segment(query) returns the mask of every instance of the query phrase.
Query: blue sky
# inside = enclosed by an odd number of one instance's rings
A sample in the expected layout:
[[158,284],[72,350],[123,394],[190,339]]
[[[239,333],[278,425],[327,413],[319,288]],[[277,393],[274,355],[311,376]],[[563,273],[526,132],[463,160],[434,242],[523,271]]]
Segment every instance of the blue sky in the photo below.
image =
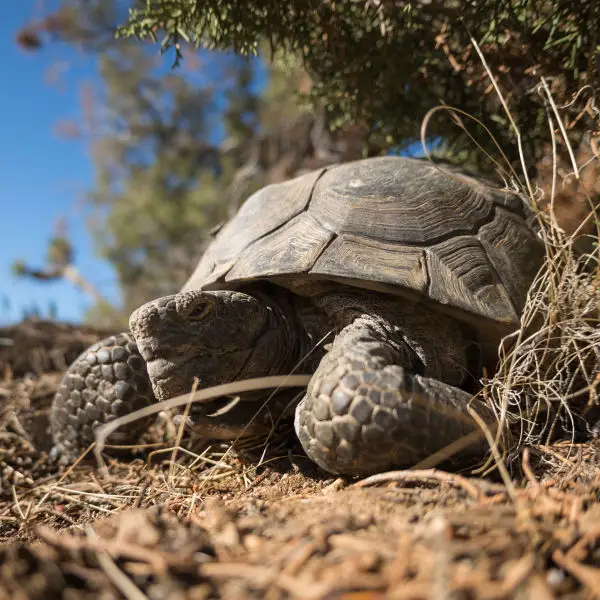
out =
[[[96,78],[95,62],[64,46],[50,46],[38,53],[26,53],[15,44],[15,34],[29,19],[42,16],[35,11],[39,4],[35,0],[4,2],[0,24],[0,71],[4,73],[0,104],[0,323],[19,320],[24,310],[36,303],[44,312],[52,301],[57,305],[59,319],[73,321],[79,321],[91,302],[84,294],[66,282],[42,283],[13,277],[10,264],[17,258],[33,265],[43,265],[48,240],[58,217],[66,220],[69,234],[77,251],[76,265],[109,299],[119,301],[115,277],[110,267],[94,256],[93,245],[85,227],[85,217],[81,209],[81,199],[93,181],[93,169],[83,141],[61,139],[54,131],[56,122],[79,116],[78,87],[82,81]],[[59,85],[48,83],[48,71],[58,65]]]

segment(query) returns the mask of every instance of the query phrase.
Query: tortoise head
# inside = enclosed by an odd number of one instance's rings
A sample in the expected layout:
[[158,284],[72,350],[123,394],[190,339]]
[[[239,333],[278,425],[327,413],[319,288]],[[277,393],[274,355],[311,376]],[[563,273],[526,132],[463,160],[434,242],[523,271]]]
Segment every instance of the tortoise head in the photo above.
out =
[[269,342],[274,342],[271,335],[275,328],[271,307],[263,300],[243,293],[231,291],[188,291],[154,300],[143,305],[131,315],[129,324],[139,350],[146,363],[156,399],[162,400],[191,391],[195,376],[199,379],[199,387],[202,388],[245,377],[259,376],[270,373],[269,361],[272,350],[268,350]]

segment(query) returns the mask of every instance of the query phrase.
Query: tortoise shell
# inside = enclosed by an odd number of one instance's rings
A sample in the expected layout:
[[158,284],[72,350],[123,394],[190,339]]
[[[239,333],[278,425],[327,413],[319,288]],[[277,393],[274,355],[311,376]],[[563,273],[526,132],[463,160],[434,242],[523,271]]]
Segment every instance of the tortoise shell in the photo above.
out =
[[234,217],[218,232],[183,289],[236,289],[258,280],[268,280],[303,295],[316,294],[334,283],[425,299],[467,321],[508,326],[517,325],[529,286],[543,260],[543,247],[526,221],[530,215],[521,197],[514,193],[496,188],[460,172],[441,170],[428,161],[388,156],[368,159],[318,169],[286,182],[269,185],[249,197]]

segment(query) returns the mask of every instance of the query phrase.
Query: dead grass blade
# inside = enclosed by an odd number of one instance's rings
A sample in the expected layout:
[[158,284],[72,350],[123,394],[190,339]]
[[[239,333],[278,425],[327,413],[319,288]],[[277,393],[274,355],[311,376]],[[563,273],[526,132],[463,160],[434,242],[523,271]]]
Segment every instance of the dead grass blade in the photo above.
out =
[[120,427],[145,417],[155,414],[164,410],[180,407],[192,402],[204,402],[219,397],[264,389],[288,387],[305,387],[309,383],[311,376],[307,375],[289,375],[287,376],[277,376],[254,378],[219,385],[197,391],[192,394],[184,394],[146,407],[102,425],[96,429],[96,445],[94,449],[97,458],[101,458],[101,452],[105,445],[108,436]]

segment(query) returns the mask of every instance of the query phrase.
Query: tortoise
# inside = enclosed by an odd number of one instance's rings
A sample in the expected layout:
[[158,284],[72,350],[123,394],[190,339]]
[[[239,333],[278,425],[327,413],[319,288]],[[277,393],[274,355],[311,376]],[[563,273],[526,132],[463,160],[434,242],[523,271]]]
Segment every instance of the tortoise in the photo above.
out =
[[[148,302],[130,315],[130,331],[98,342],[76,360],[65,375],[52,404],[51,424],[55,446],[67,457],[93,441],[94,427],[138,407],[190,391],[195,376],[203,387],[246,378],[289,373],[298,367],[313,374],[304,397],[287,411],[295,412],[294,428],[308,457],[327,471],[349,476],[409,467],[477,428],[467,409],[470,403],[488,420],[492,413],[475,396],[482,367],[496,368],[498,341],[517,327],[529,287],[543,260],[543,247],[531,225],[531,214],[520,196],[457,170],[442,169],[425,160],[387,155],[326,167],[265,187],[248,198],[234,217],[218,231],[180,293]],[[234,436],[248,419],[249,409],[258,407],[258,398],[251,396],[233,409],[233,417],[217,416],[211,420],[216,437]],[[481,438],[453,457],[461,463],[480,457],[485,450]],[[206,412],[191,417],[192,428],[211,421]],[[121,434],[132,439],[140,433],[130,428]]]

